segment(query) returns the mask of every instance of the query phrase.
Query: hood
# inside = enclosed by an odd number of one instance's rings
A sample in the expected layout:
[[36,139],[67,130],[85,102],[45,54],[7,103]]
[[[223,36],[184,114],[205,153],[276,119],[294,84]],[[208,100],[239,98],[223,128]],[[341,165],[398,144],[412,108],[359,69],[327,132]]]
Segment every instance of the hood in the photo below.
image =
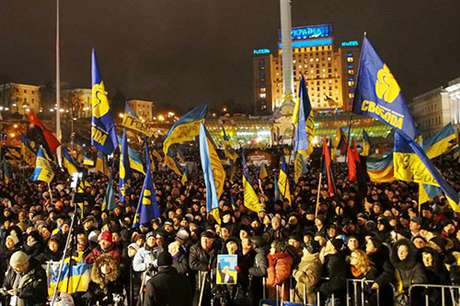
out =
[[[394,267],[400,270],[409,270],[413,268],[417,263],[417,257],[416,259],[417,252],[415,247],[410,240],[409,240],[405,238],[397,241],[394,245],[391,251],[391,253],[390,260]],[[408,255],[406,259],[402,261],[398,258],[397,252],[398,248],[403,245],[406,245],[408,248]]]
[[[426,269],[431,270],[435,272],[439,272],[440,268],[440,262],[438,253],[432,248],[430,247],[424,247],[417,253],[419,254],[418,259],[421,264],[425,270]],[[425,252],[429,253],[432,255],[433,261],[433,266],[430,268],[425,267],[423,264],[422,254]]]
[[[97,258],[95,262],[92,267],[91,277],[92,281],[98,284],[102,287],[104,287],[110,282],[115,281],[118,277],[119,273],[118,269],[119,267],[117,262],[115,258],[108,254],[104,254]],[[107,275],[102,274],[100,269],[104,264],[108,264],[111,268],[111,272]]]

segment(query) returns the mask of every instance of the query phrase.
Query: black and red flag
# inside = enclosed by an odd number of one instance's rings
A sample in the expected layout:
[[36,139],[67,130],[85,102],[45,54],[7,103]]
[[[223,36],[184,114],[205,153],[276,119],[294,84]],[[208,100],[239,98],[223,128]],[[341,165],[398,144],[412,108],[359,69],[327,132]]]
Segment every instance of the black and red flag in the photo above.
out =
[[329,146],[326,137],[324,137],[323,149],[324,163],[325,171],[327,176],[328,182],[328,187],[330,196],[333,196],[337,194],[336,186],[334,177],[333,168],[333,162],[331,158],[331,155]]
[[355,141],[353,139],[352,146],[348,147],[347,157],[348,159],[348,167],[349,181],[357,182],[358,188],[358,196],[362,199],[366,196],[367,190],[367,182],[365,166],[361,161],[361,157],[357,149]]
[[57,138],[50,132],[38,118],[34,112],[30,109],[28,117],[29,122],[33,125],[29,130],[27,134],[28,134],[28,138],[34,140],[38,145],[43,145],[46,150],[48,154],[54,153],[59,146],[61,145]]

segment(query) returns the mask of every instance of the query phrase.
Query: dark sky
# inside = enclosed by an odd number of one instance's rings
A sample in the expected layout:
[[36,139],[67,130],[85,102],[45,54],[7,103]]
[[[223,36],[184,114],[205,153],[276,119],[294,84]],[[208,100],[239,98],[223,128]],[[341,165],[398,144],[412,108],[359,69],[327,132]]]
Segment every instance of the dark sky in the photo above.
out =
[[[160,108],[178,107],[183,110],[204,102],[215,108],[230,99],[250,110],[252,101],[252,50],[260,48],[275,49],[279,24],[279,0],[61,0],[61,79],[75,87],[91,87],[90,58],[92,45],[97,50],[100,69],[110,96],[119,88],[129,99],[136,98],[154,100]],[[440,86],[460,75],[460,1],[456,0],[320,0],[292,0],[293,26],[333,22],[335,29],[335,41],[361,40],[364,31],[395,75],[407,100],[414,96]],[[55,0],[0,0],[0,81],[44,84],[55,78],[54,50],[55,34]]]

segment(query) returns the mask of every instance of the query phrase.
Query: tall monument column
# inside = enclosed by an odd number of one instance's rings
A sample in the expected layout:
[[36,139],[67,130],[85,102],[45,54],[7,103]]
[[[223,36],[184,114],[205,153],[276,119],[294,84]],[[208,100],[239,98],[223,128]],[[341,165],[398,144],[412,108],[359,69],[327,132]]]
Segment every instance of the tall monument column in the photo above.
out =
[[291,0],[280,0],[281,34],[282,49],[283,81],[283,96],[284,102],[291,99],[294,93],[293,68],[292,43],[291,31],[292,27],[291,22]]

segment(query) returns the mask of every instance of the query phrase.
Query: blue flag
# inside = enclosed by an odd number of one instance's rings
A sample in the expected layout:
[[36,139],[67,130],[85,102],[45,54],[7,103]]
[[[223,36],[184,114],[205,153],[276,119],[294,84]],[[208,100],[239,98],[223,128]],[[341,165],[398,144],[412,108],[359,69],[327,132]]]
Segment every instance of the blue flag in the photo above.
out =
[[104,200],[102,206],[102,211],[108,210],[109,211],[113,210],[116,207],[115,196],[112,180],[112,174],[110,174],[108,183],[106,188],[106,192],[104,198]]
[[301,76],[299,87],[299,95],[297,120],[294,124],[296,124],[296,128],[294,138],[294,152],[306,152],[309,148],[308,138],[307,131],[307,118],[309,117],[311,110],[311,105],[309,100],[308,93],[303,76]]
[[137,227],[138,225],[150,222],[154,219],[160,218],[160,213],[157,201],[156,200],[156,193],[154,188],[151,168],[149,150],[148,145],[147,138],[145,138],[146,156],[146,174],[145,178],[137,209],[135,218],[133,223],[133,227]]
[[109,155],[112,154],[118,145],[115,128],[111,114],[110,106],[102,79],[99,70],[95,51],[93,48],[92,53],[92,119],[91,142],[97,149]]
[[354,100],[353,111],[355,113],[377,118],[394,129],[403,133],[411,140],[415,139],[417,134],[415,123],[405,102],[402,95],[401,90],[395,78],[387,66],[379,56],[369,40],[364,36],[362,48],[357,82]]
[[124,198],[130,186],[131,176],[131,169],[129,159],[128,147],[127,140],[126,129],[124,129],[122,141],[122,147],[120,152],[119,171],[119,184],[120,200],[123,204],[125,200]]
[[[200,155],[201,161],[204,177],[206,189],[206,208],[208,213],[211,213],[218,222],[220,221],[219,212],[219,200],[218,189],[223,189],[223,181],[217,180],[215,179],[214,174],[213,163],[220,162],[218,158],[215,160],[211,151],[214,148],[210,148],[211,143],[208,140],[207,133],[205,127],[203,123],[201,123],[200,128],[199,138],[200,148]],[[223,174],[225,178],[225,172],[222,167]],[[220,184],[221,182],[221,186],[217,185],[216,182]]]
[[127,102],[125,104],[125,108],[124,113],[127,114],[128,114],[133,117],[137,119],[138,119],[138,117],[131,105]]

